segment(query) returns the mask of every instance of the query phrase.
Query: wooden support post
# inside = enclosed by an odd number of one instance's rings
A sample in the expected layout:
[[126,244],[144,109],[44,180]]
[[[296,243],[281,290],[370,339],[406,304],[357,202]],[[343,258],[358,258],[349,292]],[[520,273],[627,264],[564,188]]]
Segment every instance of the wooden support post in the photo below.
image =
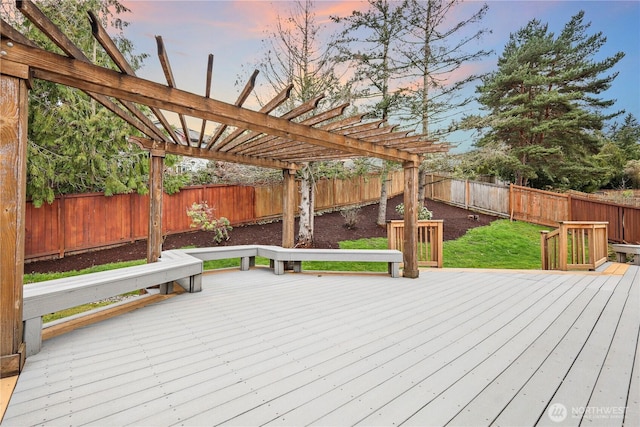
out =
[[23,337],[23,285],[25,240],[26,178],[28,105],[28,66],[7,66],[3,63],[2,75],[0,73],[0,254],[0,378],[12,376],[19,374],[24,364],[26,352]]
[[148,235],[147,258],[147,263],[157,262],[160,256],[162,249],[162,216],[163,194],[163,170],[165,153],[160,150],[151,150],[150,155],[149,185],[150,195],[149,224]]
[[403,256],[404,267],[403,272],[403,277],[414,278],[420,277],[419,276],[417,249],[418,235],[418,164],[413,162],[406,162],[404,165],[404,175],[405,179],[404,194],[404,233]]
[[285,169],[283,173],[284,180],[283,185],[283,218],[282,247],[287,248],[293,248],[295,244],[295,217],[296,205],[295,170]]

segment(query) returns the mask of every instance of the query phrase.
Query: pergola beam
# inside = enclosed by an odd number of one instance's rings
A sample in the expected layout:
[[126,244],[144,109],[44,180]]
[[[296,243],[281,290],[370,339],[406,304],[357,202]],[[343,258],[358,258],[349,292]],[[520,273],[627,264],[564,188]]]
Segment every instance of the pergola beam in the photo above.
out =
[[[282,138],[270,135],[265,135],[238,149],[233,150],[234,153],[248,155],[256,153],[263,152],[265,148],[269,148],[278,144],[282,139]],[[299,122],[304,125],[311,126],[315,125],[342,115],[345,108],[350,104],[345,104],[318,114]]]
[[[176,88],[175,80],[173,74],[170,64],[169,60],[168,55],[164,47],[164,44],[161,36],[156,36],[157,50],[158,55],[165,77],[167,81],[167,85],[171,88]],[[191,146],[190,134],[189,130],[184,114],[178,113],[179,120],[182,126],[185,139],[184,143],[189,146]],[[180,141],[176,138],[176,142],[180,143]]]
[[[136,76],[135,72],[126,59],[119,50],[104,28],[99,24],[99,20],[93,12],[89,10],[88,14],[94,37],[100,44],[112,60],[121,71],[132,76]],[[158,108],[150,108],[153,113],[173,140],[178,143],[178,138],[173,129],[166,118]],[[164,141],[168,141],[167,137],[163,135],[151,121],[144,115],[144,123],[153,129],[155,135]]]
[[[324,97],[324,95],[320,95],[311,99],[280,116],[282,119],[291,120],[307,113],[317,108],[318,104]],[[260,136],[260,132],[249,131],[244,135],[239,137],[234,140],[227,141],[223,141],[219,149],[221,149],[223,145],[226,145],[224,151],[229,151],[245,142],[249,141]]]
[[[212,79],[213,65],[214,55],[209,54],[208,58],[208,62],[206,75],[205,96],[207,98],[209,98],[212,84]],[[206,129],[206,123],[207,123],[206,119],[203,119],[202,122],[200,134],[199,136],[198,147],[201,147],[204,140],[204,136]]]
[[170,154],[214,160],[237,163],[275,169],[287,169],[296,170],[300,168],[294,163],[276,160],[272,160],[265,158],[254,158],[231,153],[203,150],[190,146],[179,145],[171,143],[166,143],[138,137],[130,137],[129,140],[146,150],[160,150]]
[[[259,72],[258,70],[254,70],[254,71],[245,85],[242,91],[236,100],[235,105],[240,107],[242,106],[254,88],[256,79]],[[216,130],[214,134],[210,139],[207,145],[207,149],[214,144],[221,136],[227,128],[227,125],[221,124]],[[204,132],[204,126],[201,133],[201,139]],[[210,97],[207,95],[205,96],[208,98]]]
[[[281,91],[271,100],[259,110],[260,113],[267,114],[274,110],[288,99],[293,88],[293,84],[290,84]],[[232,140],[238,137],[247,130],[239,128],[230,134],[226,139]],[[215,141],[212,140],[207,146],[206,149],[211,149],[213,148],[217,150],[221,147],[222,142],[214,146]]]
[[[48,17],[29,0],[23,0],[16,3],[19,10],[39,29],[44,33],[64,52],[70,57],[88,64],[92,64],[84,53],[78,48],[73,43]],[[125,101],[119,100],[135,117],[137,121],[131,117],[116,104],[102,94],[93,93],[90,91],[84,91],[90,96],[114,113],[142,132],[149,136],[163,137],[156,127],[151,124],[146,117],[133,103]]]

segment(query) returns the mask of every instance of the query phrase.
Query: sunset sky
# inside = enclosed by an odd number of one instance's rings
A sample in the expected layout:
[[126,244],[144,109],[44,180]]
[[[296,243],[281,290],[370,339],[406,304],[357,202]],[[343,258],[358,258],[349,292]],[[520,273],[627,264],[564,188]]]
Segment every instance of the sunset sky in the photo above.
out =
[[[201,95],[205,93],[207,59],[209,54],[215,55],[211,97],[233,104],[249,72],[253,70],[253,64],[263,53],[262,40],[278,14],[286,16],[291,4],[287,1],[156,1],[125,0],[121,2],[133,11],[122,18],[130,23],[124,35],[133,42],[137,53],[151,54],[137,75],[150,80],[166,83],[157,55],[155,35],[162,36],[171,64],[177,87]],[[470,66],[468,71],[483,72],[494,70],[510,34],[520,29],[534,18],[549,24],[550,31],[559,33],[565,23],[580,10],[585,10],[585,22],[593,23],[587,34],[602,32],[608,40],[598,57],[603,58],[621,50],[627,54],[615,68],[620,74],[604,97],[617,100],[616,109],[623,109],[640,119],[640,1],[507,1],[488,1],[489,10],[482,26],[493,30],[477,47],[496,51],[492,56]],[[359,1],[320,1],[315,2],[316,15],[319,23],[326,24],[327,35],[338,28],[327,18],[331,15],[347,16],[355,9],[363,10],[367,4]],[[461,19],[479,8],[483,2],[469,1],[461,11]],[[459,152],[471,147],[466,134],[451,142],[460,143]],[[241,85],[234,84],[239,76],[242,81]],[[191,128],[199,129],[199,125],[190,123]]]

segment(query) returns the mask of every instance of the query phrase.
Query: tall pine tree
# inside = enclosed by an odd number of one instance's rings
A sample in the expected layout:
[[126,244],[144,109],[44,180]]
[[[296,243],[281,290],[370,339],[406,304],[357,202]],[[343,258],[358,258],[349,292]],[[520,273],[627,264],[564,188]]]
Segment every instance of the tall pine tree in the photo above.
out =
[[480,102],[490,113],[484,117],[467,118],[466,124],[489,131],[476,143],[480,147],[494,144],[507,144],[509,156],[514,157],[513,167],[502,176],[518,184],[536,187],[571,188],[585,190],[596,188],[601,184],[602,171],[593,157],[598,153],[601,141],[598,135],[607,120],[622,113],[607,114],[604,110],[614,105],[615,100],[603,100],[597,96],[609,88],[617,73],[606,74],[624,55],[623,51],[602,60],[594,59],[607,40],[601,33],[586,34],[590,24],[583,23],[584,12],[579,12],[568,22],[557,36],[538,20],[533,20],[511,36],[498,63],[498,70],[485,78],[478,89]]
[[[107,195],[135,191],[146,193],[147,154],[128,142],[128,137],[139,133],[135,129],[113,114],[85,93],[78,90],[44,81],[36,80],[29,95],[28,157],[27,164],[27,194],[37,207],[45,201],[51,203],[57,194],[92,192],[103,192]],[[114,41],[134,69],[139,68],[145,55],[134,55],[132,43],[124,37],[123,30],[128,24],[117,16],[128,11],[118,0],[43,0],[36,4],[94,64],[106,67],[116,68],[108,56],[93,37],[87,12],[92,11],[98,19],[116,35]],[[60,51],[57,47],[28,20],[20,20],[20,13],[3,6],[2,16],[30,39],[47,50]]]

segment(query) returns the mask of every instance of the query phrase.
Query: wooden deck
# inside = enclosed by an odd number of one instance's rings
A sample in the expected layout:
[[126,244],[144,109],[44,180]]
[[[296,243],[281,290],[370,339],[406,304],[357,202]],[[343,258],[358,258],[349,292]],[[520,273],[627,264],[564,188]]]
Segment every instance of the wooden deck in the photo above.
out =
[[395,279],[378,275],[286,274],[279,277],[262,268],[205,275],[202,293],[182,295],[45,341],[41,352],[29,358],[6,413],[2,426],[47,425],[356,425],[619,425],[640,426],[639,395],[640,267],[624,265],[599,273],[567,273],[459,270],[422,270],[419,279]]

